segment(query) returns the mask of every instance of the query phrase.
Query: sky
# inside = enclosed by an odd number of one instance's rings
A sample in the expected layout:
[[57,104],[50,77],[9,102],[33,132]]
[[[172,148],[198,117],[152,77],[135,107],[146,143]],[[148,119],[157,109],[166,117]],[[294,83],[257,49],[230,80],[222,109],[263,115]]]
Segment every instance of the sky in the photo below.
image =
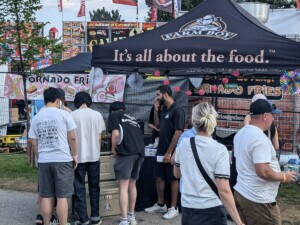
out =
[[[59,30],[58,36],[60,37],[62,34],[62,21],[85,21],[85,17],[77,17],[77,14],[80,8],[81,0],[63,0],[63,13],[58,11],[58,5],[57,0],[41,0],[41,4],[43,5],[43,9],[36,13],[36,17],[38,22],[50,22],[44,29],[44,35],[48,34],[50,28],[55,27]],[[135,6],[130,6],[112,3],[112,0],[86,0],[86,20],[90,22],[89,12],[104,7],[108,11],[114,10],[118,10],[121,16],[121,18],[127,22],[136,22],[137,13],[135,12],[137,11]],[[138,9],[139,13],[138,20],[139,22],[143,22],[148,12],[148,8],[146,5],[144,0],[140,0]]]

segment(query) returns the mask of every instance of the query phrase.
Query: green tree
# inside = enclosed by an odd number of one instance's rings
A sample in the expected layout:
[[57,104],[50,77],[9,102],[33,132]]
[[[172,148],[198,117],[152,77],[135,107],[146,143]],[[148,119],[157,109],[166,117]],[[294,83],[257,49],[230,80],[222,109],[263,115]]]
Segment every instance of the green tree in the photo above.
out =
[[[42,36],[42,31],[46,23],[40,23],[36,22],[35,12],[43,8],[39,0],[1,0],[0,9],[0,65],[10,62],[16,69],[16,73],[22,77],[25,102],[25,108],[28,108],[26,81],[29,75],[39,73],[39,71],[31,71],[32,64],[38,62],[40,58],[41,52],[50,52],[50,55],[54,63],[60,60],[63,47],[59,40],[52,39]],[[29,128],[29,115],[27,109],[27,128]],[[18,51],[19,57],[15,56]]]
[[110,12],[105,9],[105,7],[104,7],[101,9],[94,10],[92,11],[93,12],[89,11],[89,16],[90,14],[91,21],[116,21],[120,22],[125,20],[121,20],[121,16],[118,10],[113,10]]

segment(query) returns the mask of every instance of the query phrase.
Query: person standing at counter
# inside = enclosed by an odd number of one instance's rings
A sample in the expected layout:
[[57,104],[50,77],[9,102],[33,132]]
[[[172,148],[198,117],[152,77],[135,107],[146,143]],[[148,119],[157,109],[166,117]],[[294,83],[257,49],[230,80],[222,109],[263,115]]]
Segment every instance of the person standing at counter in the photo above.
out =
[[[100,112],[90,109],[92,101],[91,96],[85,92],[79,92],[75,95],[74,104],[77,109],[71,113],[75,122],[77,127],[76,130],[78,153],[78,165],[75,171],[75,179],[74,183],[75,195],[75,207],[80,221],[75,221],[75,225],[87,224],[100,225],[102,221],[99,214],[99,205],[100,189],[99,185],[100,175],[100,165],[101,137],[102,132],[106,129],[103,117]],[[87,212],[85,178],[87,173],[88,181],[90,200],[91,210],[90,220]]]
[[116,157],[116,161],[114,165],[114,170],[116,178],[119,180],[119,189],[120,193],[119,200],[120,209],[122,218],[119,225],[135,225],[137,224],[134,212],[137,195],[136,182],[139,178],[139,174],[143,161],[144,161],[145,151],[144,141],[142,132],[138,123],[134,117],[126,113],[125,109],[125,105],[123,102],[115,101],[109,107],[108,130],[111,134],[111,153]]
[[[178,140],[182,133],[184,129],[185,121],[185,116],[183,108],[177,106],[172,96],[172,91],[170,87],[171,86],[163,85],[157,88],[157,98],[160,104],[164,106],[160,119],[160,129],[159,140],[156,157],[157,161],[154,167],[154,175],[156,179],[156,185],[158,197],[158,202],[151,207],[145,209],[145,212],[150,213],[154,213],[158,212],[165,213],[163,216],[164,219],[171,219],[179,215],[179,211],[177,207],[177,201],[179,188],[179,184],[178,179],[174,177],[173,170],[173,166],[171,163],[171,158],[174,151],[176,147]],[[164,196],[165,186],[165,182],[166,180],[170,182],[171,186],[171,206],[168,210],[165,202]]]
[[56,210],[58,215],[59,223],[62,225],[66,225],[68,216],[68,203],[67,198],[71,197],[73,192],[74,170],[77,166],[77,156],[76,135],[75,131],[76,125],[70,113],[59,109],[60,95],[56,88],[50,87],[44,91],[44,100],[46,107],[33,118],[29,133],[33,149],[38,155],[38,174],[39,196],[41,196],[40,209],[43,219],[44,225],[49,225],[52,212],[54,196],[57,198],[57,205]]

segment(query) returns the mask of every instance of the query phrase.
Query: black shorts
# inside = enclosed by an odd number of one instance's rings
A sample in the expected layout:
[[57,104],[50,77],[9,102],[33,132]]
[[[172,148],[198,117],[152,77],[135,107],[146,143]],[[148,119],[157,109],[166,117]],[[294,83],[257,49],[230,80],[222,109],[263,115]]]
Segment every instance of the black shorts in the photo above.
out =
[[169,163],[165,163],[157,162],[154,165],[154,177],[157,178],[159,177],[170,182],[172,181],[179,180],[174,176],[173,169],[173,165]]
[[115,162],[114,167],[114,169],[115,175],[118,180],[123,179],[130,179],[138,180],[139,178],[139,173],[143,163],[144,160],[145,159],[138,154],[134,154],[136,155],[118,155]]
[[55,162],[51,163],[39,163],[38,168],[38,177],[39,195],[42,197],[47,198],[56,196],[58,198],[67,198],[72,196],[73,192],[74,175],[73,162]]

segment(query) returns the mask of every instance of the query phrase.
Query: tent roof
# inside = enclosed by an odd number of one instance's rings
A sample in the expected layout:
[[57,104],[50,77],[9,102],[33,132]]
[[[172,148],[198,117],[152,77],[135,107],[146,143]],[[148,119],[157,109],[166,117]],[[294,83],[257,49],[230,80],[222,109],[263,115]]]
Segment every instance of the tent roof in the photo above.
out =
[[274,33],[253,17],[233,0],[207,0],[197,7],[188,13],[174,20],[163,26],[156,29],[142,34],[105,45],[95,45],[92,55],[92,66],[99,67],[105,70],[132,71],[137,71],[158,68],[162,71],[167,70],[169,75],[187,75],[196,73],[192,71],[198,71],[229,72],[236,69],[240,69],[246,72],[255,70],[266,72],[272,70],[293,69],[300,68],[300,43],[288,39],[280,36]]
[[91,68],[91,60],[92,56],[91,53],[81,53],[76,56],[67,60],[62,61],[60,64],[55,64],[44,69],[43,68],[43,73],[83,73],[90,70]]

